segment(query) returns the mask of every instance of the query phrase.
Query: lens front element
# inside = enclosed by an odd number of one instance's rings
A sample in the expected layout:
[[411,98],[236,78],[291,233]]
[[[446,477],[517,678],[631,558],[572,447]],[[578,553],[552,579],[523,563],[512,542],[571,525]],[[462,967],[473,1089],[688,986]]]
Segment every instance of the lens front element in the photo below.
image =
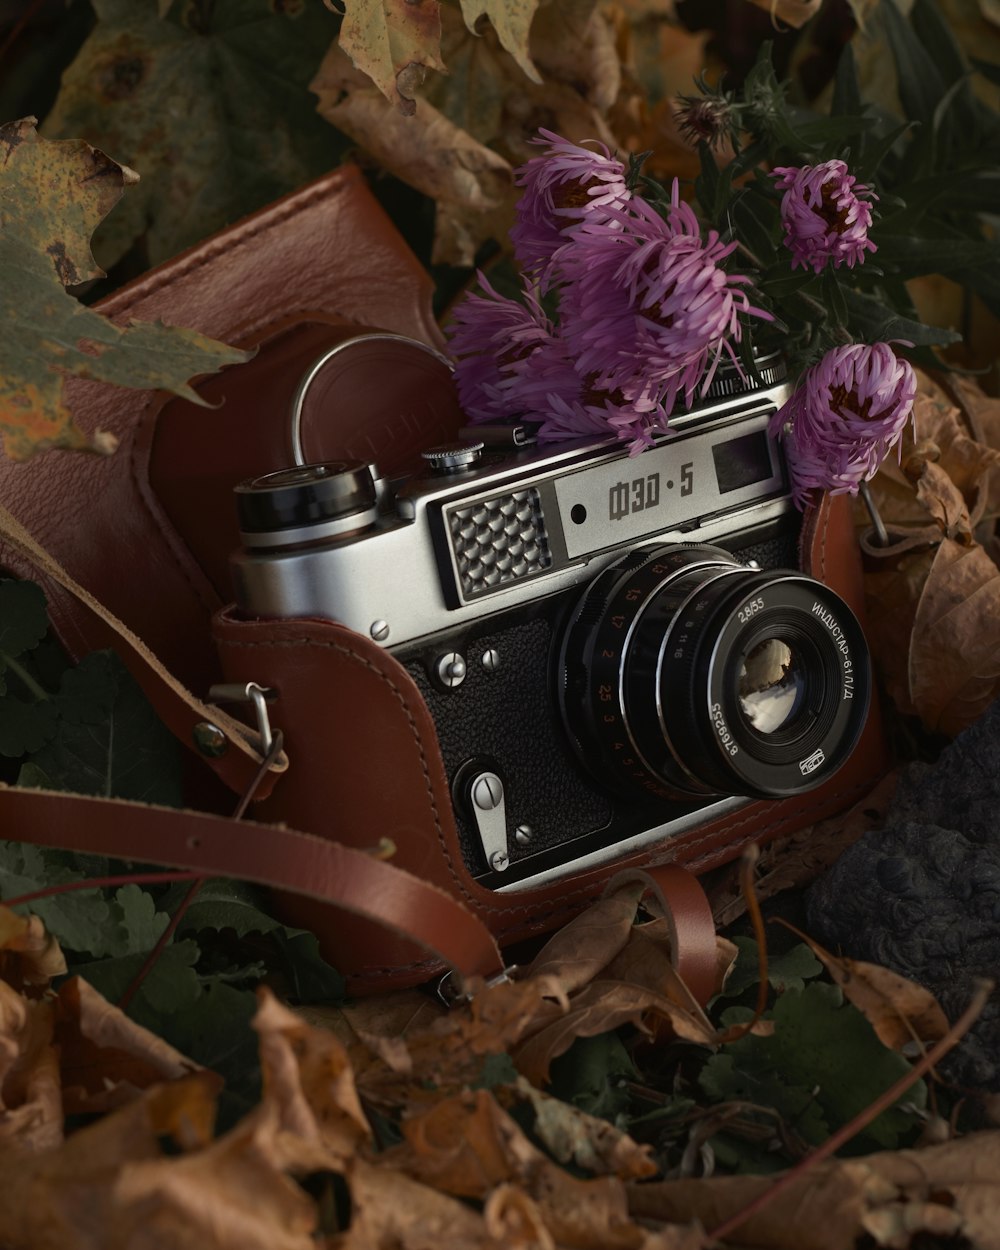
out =
[[858,740],[866,717],[870,685],[870,660],[860,627],[847,605],[830,589],[796,571],[749,569],[720,549],[705,546],[661,545],[635,549],[597,576],[577,606],[563,637],[560,659],[563,721],[582,760],[598,778],[626,792],[676,800],[719,795],[783,797],[815,788],[844,762]]
[[738,679],[738,698],[741,712],[752,728],[762,734],[771,734],[792,724],[804,701],[806,678],[801,659],[786,641],[772,636],[756,644],[741,661]]

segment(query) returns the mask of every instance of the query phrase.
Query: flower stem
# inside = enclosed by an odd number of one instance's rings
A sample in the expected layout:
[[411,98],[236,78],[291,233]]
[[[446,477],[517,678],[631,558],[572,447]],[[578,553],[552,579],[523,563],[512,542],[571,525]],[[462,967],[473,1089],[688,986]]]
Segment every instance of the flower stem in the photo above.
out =
[[4,652],[0,652],[0,657],[5,667],[15,674],[37,701],[47,701],[50,697],[49,693],[44,689],[18,661]]

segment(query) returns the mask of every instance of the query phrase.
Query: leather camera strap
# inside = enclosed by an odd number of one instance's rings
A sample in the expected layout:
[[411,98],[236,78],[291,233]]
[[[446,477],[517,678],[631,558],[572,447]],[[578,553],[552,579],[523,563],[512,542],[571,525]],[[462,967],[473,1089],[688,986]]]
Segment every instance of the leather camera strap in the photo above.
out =
[[[505,968],[499,948],[483,921],[451,895],[376,856],[315,835],[280,826],[124,801],[0,785],[0,825],[6,838],[59,848],[156,863],[209,876],[231,877],[297,893],[369,919],[431,951],[463,976],[497,977]],[[164,667],[138,637],[82,587],[30,535],[6,509],[0,508],[0,535],[25,558],[67,590],[114,631],[121,657],[168,728],[190,747],[196,725],[205,721],[220,728],[235,749],[207,762],[237,793],[256,787],[256,797],[265,797],[289,763],[282,752],[273,768],[261,770],[264,761],[247,726],[191,695]],[[675,966],[697,999],[706,1001],[714,986],[715,932],[707,899],[696,878],[677,866],[648,870],[644,877],[671,919]]]
[[[9,511],[0,506],[0,537],[23,557],[74,596],[80,604],[100,619],[116,636],[116,649],[126,666],[142,688],[160,719],[181,743],[193,750],[197,728],[206,724],[216,727],[225,737],[227,749],[217,756],[205,757],[205,763],[238,795],[243,794],[254,780],[263,761],[257,734],[248,726],[217,707],[199,700],[170,673],[137,635],[69,575],[62,565],[43,549]],[[288,768],[287,757],[280,753],[257,787],[256,798],[266,798],[280,775]]]

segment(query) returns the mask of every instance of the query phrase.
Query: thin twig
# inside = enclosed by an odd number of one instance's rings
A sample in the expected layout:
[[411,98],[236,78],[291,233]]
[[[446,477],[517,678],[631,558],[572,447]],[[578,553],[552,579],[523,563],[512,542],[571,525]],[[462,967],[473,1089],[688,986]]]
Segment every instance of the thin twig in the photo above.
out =
[[184,872],[157,872],[88,878],[70,882],[61,883],[8,899],[0,899],[0,903],[7,907],[11,908],[43,898],[81,890],[120,886],[130,884],[145,884],[172,883],[196,879],[200,874],[192,871]]

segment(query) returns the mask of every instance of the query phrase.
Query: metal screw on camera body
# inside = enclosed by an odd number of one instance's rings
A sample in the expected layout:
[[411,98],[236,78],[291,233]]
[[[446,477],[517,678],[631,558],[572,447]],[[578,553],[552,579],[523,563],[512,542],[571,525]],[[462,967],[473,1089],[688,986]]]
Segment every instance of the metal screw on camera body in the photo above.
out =
[[383,642],[388,638],[390,633],[390,628],[388,624],[385,620],[380,619],[373,622],[370,627],[370,634],[374,641]]
[[495,672],[500,668],[501,660],[499,652],[495,648],[490,648],[481,655],[481,664],[484,670],[488,672]]
[[491,857],[491,866],[495,871],[502,872],[508,868],[509,864],[509,857],[506,852],[498,851]]
[[473,784],[471,792],[471,798],[476,807],[483,811],[491,811],[498,807],[503,800],[504,796],[503,786],[499,777],[493,773],[487,772],[480,775]]
[[457,687],[464,681],[467,674],[467,667],[464,657],[456,652],[449,652],[442,655],[435,661],[434,670],[438,681],[444,686],[449,689]]
[[518,845],[523,846],[530,844],[533,836],[533,830],[528,824],[520,824],[515,828],[514,838]]

